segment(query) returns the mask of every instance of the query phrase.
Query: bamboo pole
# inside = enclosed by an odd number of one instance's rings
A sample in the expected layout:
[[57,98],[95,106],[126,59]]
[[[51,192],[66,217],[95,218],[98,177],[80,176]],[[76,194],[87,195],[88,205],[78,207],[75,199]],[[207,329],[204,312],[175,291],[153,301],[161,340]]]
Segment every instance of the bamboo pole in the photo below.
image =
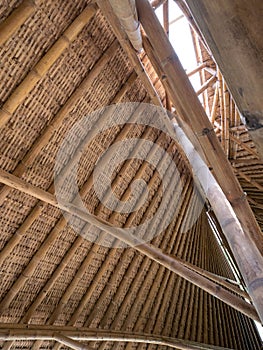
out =
[[[167,268],[216,297],[225,302],[229,305],[250,317],[256,320],[259,320],[258,316],[253,307],[238,297],[223,289],[209,280],[183,265],[183,264],[174,257],[173,258],[159,250],[150,244],[146,243],[141,239],[135,236],[127,235],[125,230],[113,226],[108,222],[87,212],[81,210],[73,204],[60,201],[59,205],[55,197],[55,196],[36,187],[27,183],[20,179],[0,169],[0,181],[3,183],[24,193],[32,196],[64,211],[78,217],[83,220],[105,231],[129,245],[157,262],[161,265]],[[9,293],[2,301],[0,305],[2,308],[6,306],[5,298],[12,298],[12,289]],[[256,299],[256,306],[260,305],[260,300]],[[249,290],[254,292],[249,283]],[[253,300],[255,300],[252,294],[250,294]],[[254,290],[258,293],[258,288]]]
[[9,340],[17,340],[24,341],[40,339],[43,340],[56,340],[68,346],[73,345],[85,347],[76,348],[72,347],[74,349],[89,349],[91,348],[86,348],[84,344],[78,343],[81,341],[104,342],[108,341],[115,342],[142,343],[148,344],[161,345],[176,349],[189,350],[196,350],[200,349],[209,350],[231,350],[229,349],[220,347],[176,338],[159,335],[143,333],[108,330],[83,328],[78,328],[66,326],[51,326],[34,325],[12,324],[2,324],[0,327],[0,340],[4,341]]
[[[183,147],[193,167],[194,172],[198,178],[198,180],[205,191],[222,229],[232,250],[247,287],[250,296],[263,323],[263,301],[262,297],[263,293],[263,258],[259,251],[257,250],[253,241],[249,236],[245,236],[241,226],[235,214],[225,196],[213,176],[208,170],[204,162],[193,147],[181,129],[175,125],[176,130],[179,141]],[[247,271],[248,268],[253,266],[254,269]]]
[[206,90],[217,81],[217,78],[215,74],[214,76],[213,76],[204,83],[196,93],[197,97],[198,96]]
[[[62,107],[47,126],[41,135],[40,134],[33,144],[20,163],[16,167],[12,173],[20,178],[24,172],[32,165],[34,161],[41,151],[48,143],[53,135],[61,126],[65,118],[69,115],[70,111],[74,108],[83,95],[91,86],[94,81],[101,71],[108,63],[112,56],[116,51],[118,47],[118,42],[115,40],[105,52],[102,56],[83,80],[81,83]],[[11,189],[5,186],[0,190],[0,205],[1,205]],[[122,94],[126,92],[126,84],[120,91],[116,97],[116,99],[118,102],[122,98]],[[136,78],[136,74],[132,74],[131,78],[125,83],[132,84]]]
[[[31,149],[25,156],[23,160],[12,173],[17,176],[22,176],[25,170],[24,166],[30,166],[43,147],[48,143],[50,138],[55,130],[59,129],[60,126],[64,119],[75,105],[82,95],[90,86],[99,73],[101,68],[105,66],[110,59],[112,51],[113,53],[116,47],[117,42],[114,42],[109,48],[87,76],[79,87],[54,118],[51,123],[35,142]],[[42,203],[37,203],[36,207],[34,208],[26,219],[2,250],[0,254],[0,265],[4,259],[8,256],[34,221],[40,214],[43,208]],[[132,74],[117,94],[112,103],[119,102],[128,90],[137,77],[137,74]],[[0,192],[0,205],[10,190],[10,187],[4,186]],[[54,187],[52,183],[48,190],[53,193]]]
[[135,4],[135,0],[109,0],[114,12],[118,18],[120,22],[127,34],[129,38],[131,43],[136,51],[139,52],[142,50],[142,41],[139,22],[138,23],[138,18]]
[[97,6],[94,4],[89,4],[85,9],[74,21],[65,31],[62,35],[53,45],[49,50],[32,69],[9,97],[7,101],[3,105],[0,110],[0,128],[2,128],[9,120],[18,107],[25,99],[28,95],[33,89],[40,80],[40,79],[44,77],[47,72],[56,61],[63,52],[63,51],[69,47],[70,43],[74,41],[77,36],[82,30],[85,26],[95,14],[97,10]]
[[219,91],[218,84],[217,82],[214,94],[213,102],[211,111],[210,116],[210,120],[212,125],[214,125],[214,124],[216,117],[218,105],[219,99]]
[[[257,308],[263,318],[263,306],[259,298],[257,289],[261,288],[255,284],[249,288],[250,283],[255,280],[255,271],[257,275],[258,268],[252,256],[258,256],[260,262],[262,258],[263,246],[262,233],[258,225],[248,202],[244,197],[243,191],[234,174],[231,166],[228,162],[210,123],[178,59],[161,26],[152,9],[147,0],[141,0],[137,2],[139,18],[159,60],[167,78],[166,86],[169,92],[172,102],[181,118],[185,132],[194,145],[198,144],[195,135],[197,135],[202,150],[206,156],[209,163],[220,185],[232,206],[240,222],[244,233],[240,237],[239,247],[240,251],[236,247],[232,247],[237,255],[241,258],[242,242],[251,241],[247,251],[251,252],[250,260],[238,261],[242,266],[242,273],[244,278],[248,284],[249,293],[253,300],[258,304]],[[200,152],[200,145],[197,150]]]
[[258,158],[259,156],[257,151],[255,150],[257,149],[253,149],[248,146],[242,141],[236,137],[231,133],[230,132],[229,138],[230,136],[230,140],[234,141],[235,143],[239,145],[246,151],[250,154],[256,156]]
[[[64,228],[67,223],[64,217],[61,217],[60,219],[46,239],[42,244],[23,272],[15,282],[11,290],[6,294],[5,299],[1,304],[3,308],[7,308],[11,301],[18,292],[21,287],[26,283],[27,279],[31,277],[37,265],[44,255],[49,247],[49,246],[56,238],[59,232]],[[92,176],[86,183],[82,188],[80,192],[82,195],[88,191],[92,185]],[[60,276],[56,273],[53,279],[52,283],[48,284],[48,287],[51,288],[56,279]],[[30,308],[29,311],[32,312],[37,303],[37,299]],[[101,123],[105,119],[107,119],[107,113],[103,113],[105,114],[100,119]],[[41,296],[39,296],[40,299],[45,297],[45,289]],[[125,86],[123,90],[127,90],[128,86]],[[74,246],[71,248],[73,249],[76,247]],[[118,93],[118,99],[120,96]],[[113,100],[116,102],[118,100]],[[60,270],[60,267],[57,268]]]
[[187,76],[189,77],[197,73],[198,72],[199,72],[206,67],[207,67],[207,63],[205,62],[204,62],[200,64],[195,68],[191,71],[190,72],[186,72]]
[[4,20],[0,25],[0,45],[3,45],[23,24],[33,13],[35,10],[35,5],[33,1],[29,0],[24,0],[11,14],[11,15]]

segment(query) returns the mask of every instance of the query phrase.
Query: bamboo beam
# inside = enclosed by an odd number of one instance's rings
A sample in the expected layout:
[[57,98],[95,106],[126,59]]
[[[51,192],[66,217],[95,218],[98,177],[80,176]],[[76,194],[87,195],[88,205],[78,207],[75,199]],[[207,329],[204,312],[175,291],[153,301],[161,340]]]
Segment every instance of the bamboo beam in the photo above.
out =
[[[90,86],[99,73],[101,68],[105,66],[110,59],[112,54],[117,46],[117,42],[114,42],[105,53],[101,59],[97,63],[79,87],[58,113],[51,123],[35,142],[31,149],[25,156],[23,160],[12,173],[17,176],[22,176],[25,170],[24,165],[28,167],[34,160],[41,150],[48,142],[53,133],[54,129],[57,130],[60,126],[64,119],[75,105],[82,95]],[[23,223],[1,251],[0,256],[0,265],[7,256],[8,256],[34,221],[40,214],[43,208],[41,203],[38,203]],[[133,73],[128,79],[112,101],[112,103],[120,102],[123,97],[138,76]],[[10,187],[4,186],[0,192],[0,205],[10,190]],[[54,190],[53,182],[48,189],[52,194]],[[108,118],[105,115],[104,118]]]
[[3,105],[0,110],[0,128],[3,128],[4,126],[9,120],[18,107],[25,99],[28,95],[33,89],[40,80],[40,79],[44,77],[47,72],[56,61],[63,52],[69,47],[70,43],[74,41],[78,35],[91,19],[95,14],[97,10],[97,6],[94,4],[89,4],[85,9],[74,21],[65,31],[62,35],[53,45],[49,50],[32,69],[9,97],[7,101]]
[[141,52],[142,48],[142,41],[139,23],[135,4],[135,0],[109,0],[114,12],[115,13],[128,36],[132,45],[137,52]]
[[251,2],[250,0],[233,0],[222,3],[208,0],[184,0],[190,10],[195,21],[202,32],[224,77],[241,114],[243,120],[249,130],[250,135],[258,149],[260,156],[263,157],[263,128],[262,86],[263,84],[263,79],[262,58],[260,54],[263,48],[262,39],[262,32],[263,28],[262,19],[263,4],[261,0],[255,0]]
[[[45,254],[50,245],[56,238],[58,234],[67,224],[67,222],[64,217],[61,217],[55,226],[40,247],[32,259],[23,272],[15,282],[11,291],[7,293],[5,302],[3,303],[3,307],[6,308],[22,286],[26,283],[27,279],[32,275],[37,265],[41,259]],[[36,209],[32,211],[33,214],[28,217],[23,224],[18,230],[18,235],[16,235],[14,241],[13,239],[10,245],[8,242],[9,248],[4,250],[4,254],[1,254],[2,261],[10,249],[14,247],[14,243],[17,243],[21,238],[21,234],[25,232],[39,213],[39,209],[43,206],[39,204]],[[89,177],[88,181],[84,185],[80,191],[81,196],[89,190],[92,185],[92,177]],[[121,98],[123,94],[119,93],[122,91],[124,93],[129,87],[129,85],[124,85],[123,87],[116,96],[112,103],[120,101],[119,98]],[[48,287],[51,289],[52,285],[59,276],[57,271],[54,277],[52,283],[48,284]],[[108,115],[106,112],[104,115],[100,117],[100,122],[103,123],[107,119]],[[37,303],[37,299],[28,311],[32,312]],[[48,191],[53,191],[53,185],[52,183]],[[46,291],[44,291],[41,296],[39,296],[40,299],[44,297]],[[92,135],[88,134],[87,139],[92,138]],[[75,245],[73,245],[72,249],[75,249]],[[78,155],[74,154],[74,158]],[[67,171],[67,167],[65,167],[65,171]],[[68,255],[64,258],[67,259]],[[126,130],[126,134],[129,131]],[[60,267],[57,268],[60,270]],[[126,125],[127,130],[128,128]]]
[[33,13],[35,10],[35,5],[33,1],[29,0],[24,0],[4,21],[0,23],[0,45],[3,45],[23,24]]
[[96,0],[97,3],[100,9],[108,21],[112,28],[114,33],[123,49],[126,53],[138,76],[141,80],[151,99],[154,104],[160,106],[162,105],[161,101],[140,60],[135,51],[131,45],[129,40],[126,34],[119,25],[119,22],[110,5],[109,2],[102,0]]
[[208,170],[204,162],[193,147],[181,129],[175,125],[180,144],[182,145],[193,167],[194,174],[196,174],[201,185],[204,189],[214,211],[235,257],[238,266],[245,281],[248,291],[260,317],[263,323],[263,301],[262,297],[263,293],[263,257],[257,249],[254,243],[250,237],[245,235],[239,222],[224,194],[213,176]]
[[[141,239],[135,236],[128,235],[123,229],[112,226],[111,224],[87,212],[81,210],[73,204],[61,201],[59,205],[55,197],[55,196],[36,187],[27,183],[20,179],[0,169],[0,182],[34,197],[75,216],[107,232],[116,238],[135,248],[137,250],[146,255],[157,262],[161,265],[167,268],[216,297],[225,302],[229,305],[250,317],[256,320],[259,320],[258,316],[253,307],[239,298],[210,281],[204,277],[186,267],[173,257],[173,258],[159,250],[150,244],[146,243]],[[5,299],[12,297],[12,289],[10,293],[5,296],[0,305],[1,309],[6,306]],[[256,292],[259,290],[256,287]],[[249,283],[250,289],[251,291],[251,287]],[[250,294],[252,298],[254,297]]]
[[168,0],[153,0],[152,2],[151,0],[151,5],[155,10],[166,2]]
[[[119,45],[117,41],[115,40],[96,63],[94,66],[81,83],[54,117],[44,130],[37,138],[29,150],[25,155],[21,162],[17,165],[13,172],[14,175],[21,177],[28,168],[32,165],[34,161],[41,151],[49,142],[54,133],[59,130],[64,120],[82,97],[85,91],[89,90],[92,84],[103,68],[107,65],[110,60],[112,56],[116,51]],[[2,204],[11,189],[5,186],[0,190],[0,205]],[[126,90],[127,85],[122,87],[115,100],[119,102]],[[128,85],[133,83],[137,77],[134,72],[126,83]]]
[[214,75],[205,82],[196,93],[197,97],[198,96],[206,90],[211,86],[217,81],[217,79],[216,75]]
[[23,341],[40,339],[43,340],[56,340],[68,346],[75,344],[83,347],[78,348],[71,347],[74,349],[89,349],[84,344],[80,344],[79,341],[85,341],[104,342],[108,341],[117,342],[140,343],[159,345],[167,346],[174,349],[191,350],[196,350],[200,349],[209,350],[231,350],[229,349],[196,342],[159,335],[143,333],[107,330],[98,329],[80,328],[65,326],[48,326],[34,325],[12,324],[0,324],[0,340],[18,340]]
[[[223,191],[232,205],[246,235],[251,237],[262,254],[263,250],[263,243],[262,234],[247,200],[244,200],[243,191],[234,174],[231,166],[227,160],[211,124],[208,119],[189,81],[186,76],[186,74],[177,57],[162,28],[149,3],[145,0],[137,1],[139,18],[158,58],[158,60],[167,78],[164,84],[169,92],[170,97],[181,119],[181,123],[188,137],[195,146],[199,144],[198,150],[200,153],[200,148],[205,155]],[[227,172],[228,176],[224,176]]]
[[189,77],[195,74],[206,67],[207,67],[207,63],[205,62],[202,63],[198,65],[198,66],[191,71],[190,72],[186,72],[187,76]]

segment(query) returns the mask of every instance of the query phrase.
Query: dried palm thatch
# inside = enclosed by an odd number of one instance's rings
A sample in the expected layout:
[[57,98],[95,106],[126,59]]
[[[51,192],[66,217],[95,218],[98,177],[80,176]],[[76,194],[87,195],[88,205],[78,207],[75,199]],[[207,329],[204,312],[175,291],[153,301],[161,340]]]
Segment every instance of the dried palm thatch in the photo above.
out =
[[[159,104],[167,100],[165,77],[158,78],[159,72],[149,51],[137,55],[116,17],[108,17],[95,3],[86,0],[70,1],[24,1],[1,3],[0,48],[1,63],[0,116],[1,139],[0,174],[1,237],[0,242],[1,289],[0,294],[0,346],[4,349],[169,349],[215,349],[219,347],[237,349],[259,349],[260,339],[251,318],[258,319],[254,306],[243,300],[251,298],[246,291],[233,283],[236,279],[226,254],[232,254],[216,220],[206,213],[209,203],[204,200],[194,182],[191,167],[181,147],[173,138],[150,124],[157,118],[147,103]],[[234,103],[227,94],[222,98],[219,92],[225,82],[220,82],[214,99],[213,83],[217,78],[206,73],[204,77],[202,93],[208,95],[206,100],[218,135],[247,194],[258,223],[262,226],[262,166],[243,126],[236,125]],[[118,201],[118,206],[111,206],[111,191],[102,189],[103,201],[94,188],[94,170],[100,157],[112,146],[130,139],[135,139],[125,158],[111,173],[111,189]],[[95,131],[108,123],[112,109],[93,114],[104,106],[126,102],[125,112],[129,109],[128,123],[114,125],[92,134],[80,128],[71,134],[72,128],[86,116]],[[143,223],[148,224],[143,240],[131,247],[123,246],[121,233]],[[76,192],[70,190],[68,162],[78,159],[77,188],[88,214],[77,208]],[[74,229],[67,216],[62,213],[57,191],[58,184],[67,203],[62,202],[62,210],[75,214]],[[121,206],[137,195],[136,210],[121,212]],[[196,71],[216,68],[211,58],[205,60],[203,50],[201,66]],[[231,126],[227,131],[228,119],[220,120],[220,109],[232,111]],[[147,196],[143,198],[141,188],[133,184],[143,179],[148,188]],[[162,188],[161,168],[167,179],[167,189]],[[158,150],[152,145],[158,145],[168,157],[158,157]],[[142,124],[139,117],[144,113],[149,125]],[[66,140],[66,152],[59,153]],[[171,216],[172,203],[176,203],[176,209]],[[63,178],[55,178],[55,169]],[[166,206],[161,206],[162,198],[166,198]],[[156,229],[157,235],[146,237]],[[105,222],[109,229],[102,229]],[[237,281],[243,285],[242,277]],[[158,170],[151,164],[158,164]],[[167,221],[167,228],[161,225]]]

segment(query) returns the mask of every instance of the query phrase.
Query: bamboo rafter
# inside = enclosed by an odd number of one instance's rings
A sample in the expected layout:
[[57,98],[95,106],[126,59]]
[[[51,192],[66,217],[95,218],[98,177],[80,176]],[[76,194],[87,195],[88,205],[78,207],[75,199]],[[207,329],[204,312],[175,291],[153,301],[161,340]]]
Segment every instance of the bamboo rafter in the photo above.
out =
[[0,128],[2,128],[9,120],[18,107],[25,99],[32,90],[36,85],[45,75],[51,67],[59,57],[69,46],[76,38],[77,36],[89,22],[95,14],[97,10],[96,4],[89,4],[86,8],[65,31],[62,35],[53,45],[46,54],[33,68],[26,76],[23,80],[17,87],[14,92],[10,95],[8,99],[3,105],[0,110]]
[[11,15],[6,18],[0,25],[0,45],[3,45],[23,24],[33,13],[35,10],[35,5],[33,1],[29,0],[24,0],[11,14]]

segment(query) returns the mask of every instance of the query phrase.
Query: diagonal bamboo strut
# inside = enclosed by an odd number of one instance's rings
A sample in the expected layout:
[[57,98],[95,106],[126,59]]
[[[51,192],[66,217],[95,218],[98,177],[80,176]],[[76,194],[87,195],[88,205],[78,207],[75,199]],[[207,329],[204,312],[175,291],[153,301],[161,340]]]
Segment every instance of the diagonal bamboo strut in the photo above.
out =
[[[258,316],[253,307],[249,304],[227,291],[185,266],[176,258],[172,258],[150,244],[145,243],[144,240],[131,235],[127,235],[124,229],[118,228],[113,226],[109,223],[87,212],[84,212],[77,207],[70,203],[62,202],[59,205],[55,197],[55,196],[27,183],[20,179],[0,169],[0,181],[5,184],[45,202],[77,217],[107,232],[116,238],[132,246],[139,251],[160,264],[167,268],[216,297],[225,302],[229,305],[250,317],[256,320],[259,320]],[[5,304],[5,297],[0,304],[2,308]]]
[[[50,243],[54,241],[58,234],[59,230],[61,230],[65,227],[67,223],[63,216],[61,217],[55,226],[40,247],[29,264],[27,266],[24,271],[20,276],[15,282],[15,288],[9,293],[7,293],[5,303],[5,307],[9,307],[8,306],[12,299],[19,290],[25,283],[28,278],[32,275],[37,265],[43,256],[46,252],[48,248]],[[118,102],[122,97],[125,92],[130,86],[125,84],[116,96],[112,103]],[[81,194],[86,193],[90,188],[92,184],[92,178],[89,178],[85,185],[81,188]],[[108,113],[104,113],[104,115],[100,117],[99,123],[104,123],[108,116],[109,110]],[[22,232],[25,232],[29,225],[32,221],[30,216],[30,222],[26,219],[22,226],[26,229]],[[93,137],[90,132],[86,137],[86,141],[91,139]],[[49,191],[53,190],[53,184],[49,187]],[[67,172],[67,167],[65,167],[64,172]],[[38,215],[38,210],[32,210],[37,213]],[[5,255],[7,254],[8,250],[5,250]],[[11,249],[14,245],[12,241]],[[16,243],[19,237],[21,236],[17,236]],[[19,230],[21,231],[21,226]],[[73,156],[77,156],[76,154]]]
[[[103,240],[104,236],[100,238],[100,242],[96,241],[96,245],[90,252],[85,259],[74,278],[61,299],[55,310],[50,317],[48,321],[50,325],[58,316],[62,308],[67,302],[71,295],[74,290],[75,284],[78,280],[82,278],[82,274],[84,274],[86,269],[94,255],[99,247],[99,243]],[[75,251],[76,247],[82,242],[83,239],[81,235],[76,241],[70,249],[51,278],[46,284],[41,291],[41,292],[33,303],[27,311],[25,315],[22,320],[24,322],[28,322],[37,306],[41,303],[47,292],[52,286],[55,282],[64,267],[60,265],[65,265],[68,260],[72,254],[72,251]],[[123,131],[117,136],[116,143],[120,139],[124,137],[124,132]],[[89,229],[90,224],[87,224],[82,231],[86,233]],[[87,180],[89,189],[92,183],[92,179],[90,177],[91,181]],[[106,261],[102,264],[107,266]],[[93,282],[94,288],[95,286],[94,280]],[[114,189],[114,182],[112,186]],[[104,198],[103,200],[108,200]],[[85,184],[84,187],[87,187]],[[83,192],[83,190],[80,191]]]
[[3,45],[23,24],[31,15],[35,10],[35,5],[33,1],[29,0],[24,0],[2,23],[1,21],[0,28],[0,45]]
[[95,14],[97,10],[97,6],[94,4],[89,4],[85,9],[74,21],[65,31],[62,35],[53,45],[46,54],[33,68],[15,90],[4,104],[0,110],[0,128],[2,128],[9,120],[18,107],[25,99],[32,90],[40,80],[40,79],[44,77],[47,72],[63,52],[76,38],[85,26]]
[[209,350],[231,350],[229,349],[220,347],[171,337],[161,335],[133,332],[83,328],[78,328],[66,326],[51,326],[33,325],[11,324],[0,324],[0,340],[34,340],[38,339],[45,340],[50,340],[55,339],[62,342],[69,339],[77,341],[85,341],[104,342],[108,341],[117,342],[140,343],[160,345],[167,346],[171,348],[185,350],[196,350],[200,349]]
[[[239,145],[250,154],[251,154],[257,157],[258,159],[259,157],[258,152],[255,150],[257,149],[253,149],[246,145],[246,144],[231,133],[229,137],[231,138],[229,139],[233,141],[238,145]],[[230,130],[230,131],[234,132],[231,130]]]

